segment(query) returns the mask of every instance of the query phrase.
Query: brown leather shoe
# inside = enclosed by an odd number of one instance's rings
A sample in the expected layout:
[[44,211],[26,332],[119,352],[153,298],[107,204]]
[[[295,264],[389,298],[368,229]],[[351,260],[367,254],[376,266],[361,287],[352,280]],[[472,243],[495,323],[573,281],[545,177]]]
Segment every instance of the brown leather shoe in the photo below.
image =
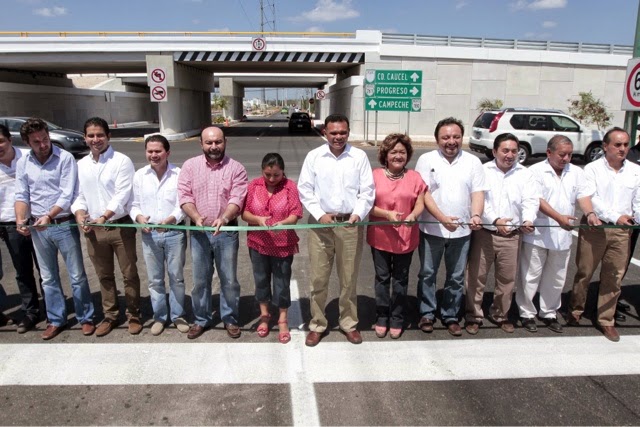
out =
[[112,319],[105,318],[97,327],[95,333],[97,337],[101,337],[106,335],[110,333],[112,329],[116,327],[116,321]]
[[503,321],[501,322],[500,323],[500,327],[504,332],[509,333],[514,333],[515,329],[513,324],[509,321]]
[[236,339],[240,337],[241,335],[241,330],[239,326],[235,324],[225,323],[225,328],[229,337]]
[[467,332],[468,333],[472,335],[476,335],[477,334],[479,330],[480,324],[475,322],[465,322],[465,329]]
[[429,333],[433,332],[433,320],[425,317],[422,317],[419,322],[418,324],[418,328],[424,332]]
[[129,319],[128,332],[132,335],[136,335],[140,333],[142,331],[143,327],[138,317],[130,317]]
[[311,347],[315,346],[319,343],[322,338],[323,333],[312,331],[310,332],[309,332],[305,340],[305,345]]
[[43,340],[50,340],[54,338],[63,330],[65,326],[64,325],[60,326],[55,326],[52,324],[48,324],[46,329],[41,336]]
[[460,336],[462,335],[461,328],[458,322],[452,322],[447,325],[448,332],[452,335],[455,336]]
[[204,327],[197,324],[192,324],[188,332],[187,337],[189,339],[195,339],[202,335],[204,333],[205,329]]
[[82,324],[82,331],[83,335],[88,336],[90,336],[95,332],[96,328],[92,322],[87,322]]
[[605,337],[609,340],[613,342],[617,342],[621,339],[615,327],[613,326],[600,326],[600,328]]
[[348,341],[353,344],[358,344],[362,343],[362,338],[360,333],[356,330],[353,330],[348,332],[344,331],[343,331]]

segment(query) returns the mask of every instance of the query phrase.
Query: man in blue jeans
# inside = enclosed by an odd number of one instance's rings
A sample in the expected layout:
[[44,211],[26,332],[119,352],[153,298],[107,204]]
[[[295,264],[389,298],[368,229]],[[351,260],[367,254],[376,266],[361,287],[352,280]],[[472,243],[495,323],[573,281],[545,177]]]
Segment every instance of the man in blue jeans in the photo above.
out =
[[[151,328],[152,335],[156,336],[162,333],[168,320],[170,311],[170,319],[181,333],[189,332],[189,325],[184,318],[185,314],[184,304],[185,288],[183,273],[186,248],[186,231],[155,227],[144,227],[142,231],[142,247],[149,280],[149,291],[154,314],[154,322]],[[170,153],[170,144],[164,136],[157,134],[149,137],[145,140],[145,152],[148,165],[136,171],[133,181],[133,200],[130,215],[135,222],[141,224],[174,225],[183,225],[185,216],[179,204],[177,190],[178,177],[180,169],[168,161]],[[169,279],[170,291],[168,308],[165,287],[165,261]]]
[[[426,209],[420,219],[428,223],[420,223],[420,234],[419,253],[421,264],[418,280],[418,295],[421,318],[418,327],[425,332],[432,332],[437,304],[436,295],[436,275],[443,256],[446,269],[446,277],[440,309],[441,320],[452,336],[461,336],[458,315],[461,306],[464,289],[464,275],[470,244],[471,230],[477,230],[481,228],[484,203],[485,180],[483,167],[478,158],[461,150],[464,131],[462,122],[452,117],[440,120],[435,129],[435,137],[439,149],[424,154],[419,158],[416,168],[429,188],[425,196]],[[470,224],[469,227],[459,224]]]
[[179,175],[178,190],[181,207],[190,218],[193,226],[213,226],[216,231],[192,231],[190,238],[194,280],[192,299],[195,321],[188,333],[188,339],[196,339],[212,324],[213,318],[211,295],[211,286],[215,263],[220,280],[220,315],[228,335],[232,338],[239,338],[241,334],[238,309],[240,296],[240,286],[237,279],[237,258],[239,243],[237,231],[220,231],[220,227],[237,225],[237,219],[246,198],[248,179],[244,166],[226,155],[226,138],[220,128],[210,127],[202,131],[200,138],[203,154],[187,160],[184,164]]
[[79,231],[75,224],[75,219],[71,212],[71,205],[77,194],[77,166],[75,160],[71,154],[51,144],[47,123],[40,119],[30,118],[23,124],[20,131],[23,141],[31,148],[30,152],[19,160],[16,169],[15,217],[18,232],[24,236],[31,235],[40,267],[49,323],[41,338],[49,340],[57,336],[67,324],[67,315],[65,299],[59,274],[58,259],[58,252],[60,252],[68,270],[73,296],[76,317],[81,326],[84,335],[92,335],[95,330],[93,319],[94,308],[87,278],[84,268],[82,250],[79,238]]

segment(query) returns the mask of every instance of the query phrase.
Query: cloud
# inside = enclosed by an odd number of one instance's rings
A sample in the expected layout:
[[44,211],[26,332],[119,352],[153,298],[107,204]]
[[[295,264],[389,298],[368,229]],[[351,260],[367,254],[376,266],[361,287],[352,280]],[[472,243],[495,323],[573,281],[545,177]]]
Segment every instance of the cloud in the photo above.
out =
[[34,14],[39,15],[45,17],[51,17],[62,16],[67,14],[67,12],[66,8],[62,7],[55,6],[51,8],[46,7],[44,8],[35,9],[33,12]]
[[331,22],[339,20],[350,19],[359,17],[360,13],[352,7],[352,0],[317,0],[316,6],[312,10],[303,12],[299,15],[288,19],[295,22],[305,21],[318,22]]
[[542,22],[542,27],[545,28],[554,28],[558,26],[557,22],[553,21],[546,21]]
[[455,6],[455,7],[457,10],[461,9],[469,4],[467,1],[463,0],[458,0]]
[[311,26],[304,30],[304,32],[310,32],[308,33],[317,32],[323,32],[325,31],[322,27],[318,26]]
[[526,39],[543,40],[548,40],[551,38],[552,34],[548,32],[537,33],[535,32],[528,32],[524,34],[524,38]]
[[563,8],[567,6],[567,0],[518,0],[510,3],[510,8],[515,11],[520,10],[527,9],[531,10],[552,9]]

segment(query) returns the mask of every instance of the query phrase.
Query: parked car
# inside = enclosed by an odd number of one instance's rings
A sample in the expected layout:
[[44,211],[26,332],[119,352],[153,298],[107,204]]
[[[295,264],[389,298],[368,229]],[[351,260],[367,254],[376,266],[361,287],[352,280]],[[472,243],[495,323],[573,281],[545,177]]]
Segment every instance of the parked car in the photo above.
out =
[[541,156],[546,154],[547,143],[554,135],[559,134],[567,136],[573,142],[574,150],[574,156],[582,156],[587,163],[599,158],[602,154],[602,139],[605,132],[595,129],[587,128],[576,119],[559,110],[520,108],[506,108],[499,110],[491,110],[482,112],[474,122],[469,142],[469,146],[471,150],[485,154],[489,159],[493,159],[492,151],[494,139],[498,136],[505,133],[512,133],[520,139],[519,162],[524,163],[532,156]]
[[289,121],[288,126],[290,132],[295,131],[307,131],[307,132],[311,130],[311,121],[310,117],[308,113],[299,112],[295,113],[295,112],[291,114]]
[[[51,143],[75,155],[85,154],[89,149],[85,141],[83,133],[75,130],[66,129],[45,120],[49,128],[49,134]],[[0,124],[7,126],[11,134],[12,143],[17,146],[24,146],[20,133],[20,128],[24,122],[29,118],[25,117],[0,117]]]

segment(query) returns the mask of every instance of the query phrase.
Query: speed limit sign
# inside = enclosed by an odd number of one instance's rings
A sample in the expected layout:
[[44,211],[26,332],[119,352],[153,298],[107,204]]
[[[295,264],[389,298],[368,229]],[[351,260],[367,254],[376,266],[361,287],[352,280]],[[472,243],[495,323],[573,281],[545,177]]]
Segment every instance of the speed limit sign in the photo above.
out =
[[640,58],[634,58],[629,60],[627,68],[627,74],[625,82],[621,109],[628,111],[640,111]]

